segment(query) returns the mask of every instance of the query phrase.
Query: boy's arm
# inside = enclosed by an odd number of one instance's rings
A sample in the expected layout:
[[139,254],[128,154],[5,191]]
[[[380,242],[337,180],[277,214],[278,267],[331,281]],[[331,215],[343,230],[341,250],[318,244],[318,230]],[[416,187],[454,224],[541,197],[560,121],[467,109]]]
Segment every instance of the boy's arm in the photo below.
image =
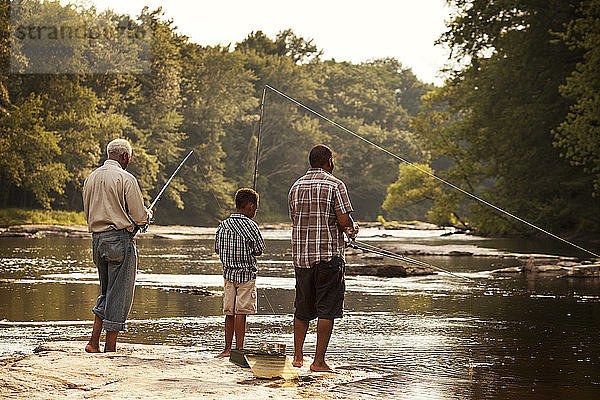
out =
[[257,224],[255,222],[252,226],[253,246],[253,255],[258,256],[262,255],[263,252],[265,248],[264,240],[263,239]]
[[215,253],[218,254],[219,254],[220,241],[219,240],[221,226],[219,224],[219,228],[218,226],[215,236]]

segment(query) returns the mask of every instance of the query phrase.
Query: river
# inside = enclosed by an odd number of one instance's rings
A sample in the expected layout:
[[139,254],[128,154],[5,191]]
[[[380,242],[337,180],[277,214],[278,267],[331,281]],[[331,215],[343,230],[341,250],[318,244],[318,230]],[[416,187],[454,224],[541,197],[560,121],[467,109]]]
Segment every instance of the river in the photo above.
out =
[[[463,256],[430,256],[417,258],[470,278],[474,283],[443,274],[404,278],[348,277],[344,319],[336,322],[327,357],[338,367],[366,371],[368,379],[332,387],[332,392],[354,395],[358,398],[443,399],[599,399],[600,392],[600,278],[582,279],[489,274],[489,270],[523,263],[514,258]],[[0,357],[27,354],[40,342],[59,340],[87,340],[91,329],[92,309],[99,292],[89,239],[55,238],[32,239],[0,238]],[[185,345],[217,353],[223,346],[223,317],[221,313],[222,267],[213,251],[213,239],[208,237],[192,240],[138,239],[140,257],[136,291],[127,331],[119,337],[124,342]],[[287,232],[265,233],[267,251],[259,260],[259,313],[248,318],[247,347],[255,346],[260,342],[284,342],[291,350],[294,288],[293,268],[290,259],[291,248]],[[415,231],[368,238],[371,244],[393,243],[428,246],[470,246],[516,252],[543,252],[552,254],[573,255],[571,251],[546,241],[492,240],[461,235],[442,237],[435,231]],[[306,343],[307,356],[314,352],[315,331],[312,323]],[[352,257],[347,258],[349,263],[383,262]]]

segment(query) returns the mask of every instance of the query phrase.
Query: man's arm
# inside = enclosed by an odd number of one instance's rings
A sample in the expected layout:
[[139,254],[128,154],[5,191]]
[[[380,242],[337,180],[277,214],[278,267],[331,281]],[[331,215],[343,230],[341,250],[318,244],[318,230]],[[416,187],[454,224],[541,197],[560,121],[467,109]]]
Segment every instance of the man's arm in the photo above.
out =
[[353,211],[347,191],[346,186],[341,182],[334,192],[334,209],[336,214],[337,222],[341,229],[347,234],[350,239],[354,238],[358,232],[358,225],[355,223],[350,214]]
[[344,230],[347,228],[353,227],[354,226],[354,222],[349,212],[344,214],[340,214],[336,216],[338,225]]
[[144,206],[143,197],[137,181],[134,177],[133,179],[126,179],[124,183],[125,187],[125,195],[128,211],[130,217],[136,225],[143,225],[149,222],[153,213]]
[[352,218],[349,213],[347,214],[343,214],[337,215],[337,220],[338,224],[346,234],[349,239],[354,239],[358,233],[358,224],[354,222]]
[[88,181],[87,177],[84,183],[82,193],[84,212],[84,213],[86,221],[89,221],[89,195],[87,192],[88,187],[87,186]]

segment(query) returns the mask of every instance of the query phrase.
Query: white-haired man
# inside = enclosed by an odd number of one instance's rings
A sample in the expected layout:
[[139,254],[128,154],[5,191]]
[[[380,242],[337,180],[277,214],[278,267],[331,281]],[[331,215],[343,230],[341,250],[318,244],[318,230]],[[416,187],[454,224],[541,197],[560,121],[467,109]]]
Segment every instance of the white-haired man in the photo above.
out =
[[107,149],[108,158],[101,167],[92,172],[85,181],[83,189],[84,210],[89,230],[92,234],[93,259],[98,269],[101,293],[92,311],[95,315],[92,335],[85,349],[88,352],[100,352],[99,343],[102,327],[106,332],[105,352],[116,351],[117,332],[125,330],[125,321],[132,305],[137,267],[137,253],[133,232],[137,226],[147,224],[153,213],[145,207],[139,185],[135,177],[126,170],[132,156],[132,149],[128,141],[121,139],[115,139],[108,144]]

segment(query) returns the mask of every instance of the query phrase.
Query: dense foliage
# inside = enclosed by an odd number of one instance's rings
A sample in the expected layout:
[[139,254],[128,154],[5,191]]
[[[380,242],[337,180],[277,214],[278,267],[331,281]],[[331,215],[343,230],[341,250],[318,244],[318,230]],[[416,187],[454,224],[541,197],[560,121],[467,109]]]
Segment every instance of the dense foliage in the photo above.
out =
[[[409,115],[416,115],[421,98],[431,87],[420,82],[411,71],[392,59],[377,60],[359,65],[320,60],[321,53],[315,44],[287,30],[270,39],[260,31],[250,33],[246,39],[231,48],[202,46],[177,33],[173,22],[165,19],[160,10],[144,9],[137,18],[89,9],[62,6],[57,2],[44,2],[42,9],[35,0],[23,0],[38,7],[29,17],[37,21],[65,15],[92,24],[114,25],[125,22],[152,28],[150,73],[26,74],[9,74],[9,10],[6,2],[2,2],[0,93],[0,175],[4,189],[0,195],[0,206],[81,210],[81,187],[86,176],[105,160],[105,145],[115,137],[125,137],[133,143],[134,154],[130,169],[138,179],[147,201],[153,197],[190,148],[195,154],[171,185],[156,214],[158,223],[211,224],[231,211],[233,194],[238,187],[252,185],[260,99],[265,85],[270,85],[298,99],[375,141],[386,145],[412,159],[420,156],[409,131]],[[317,143],[329,143],[336,155],[336,173],[346,180],[359,218],[374,219],[382,212],[380,207],[388,185],[394,181],[397,165],[352,137],[326,124],[272,92],[267,92],[257,188],[261,195],[260,220],[287,220],[287,194],[290,186],[308,167],[308,150]],[[83,49],[50,61],[65,66],[86,64],[82,57],[91,50]],[[95,63],[121,56],[105,52],[91,55]]]
[[[61,5],[58,1],[19,0],[37,10],[21,17],[34,23],[66,16],[77,21],[105,26],[149,27],[152,33],[148,70],[129,73],[108,70],[104,73],[10,74],[9,2],[0,3],[0,180],[0,206],[81,211],[81,189],[84,178],[105,159],[104,148],[113,137],[125,137],[132,142],[135,154],[130,169],[139,179],[146,201],[153,197],[190,148],[196,153],[173,183],[157,211],[158,223],[211,224],[229,213],[233,194],[239,186],[252,186],[260,102],[265,85],[270,85],[376,143],[492,203],[556,233],[600,232],[600,27],[600,0],[567,0],[544,2],[536,0],[450,0],[454,14],[439,42],[451,49],[456,66],[443,87],[435,88],[421,82],[396,59],[382,59],[356,64],[323,59],[318,46],[287,29],[271,39],[258,30],[234,46],[202,46],[177,33],[174,22],[165,19],[161,11],[145,9],[136,17]],[[327,143],[335,152],[336,174],[347,183],[359,220],[373,220],[382,213],[386,218],[427,218],[435,223],[472,226],[482,233],[530,233],[529,228],[478,203],[409,166],[402,164],[270,91],[266,92],[257,186],[261,196],[260,221],[287,220],[287,195],[290,184],[308,168],[307,153],[314,144]],[[133,61],[110,47],[89,45],[48,59],[61,67],[85,70],[88,60],[99,65],[115,60],[135,68]],[[26,67],[28,61],[15,46],[11,55]]]
[[[436,173],[472,193],[534,223],[557,232],[600,232],[600,209],[598,195],[600,145],[599,80],[600,62],[598,21],[600,8],[598,1],[567,0],[546,2],[534,0],[449,0],[456,12],[440,42],[450,47],[459,68],[451,73],[446,85],[427,94],[421,114],[411,120],[419,141],[429,156],[429,165]],[[402,170],[399,181],[391,187],[384,207],[391,210],[419,201],[434,201],[429,216],[432,221],[440,223],[458,222],[471,223],[479,232],[498,233],[528,233],[528,227],[439,184],[406,177],[419,172]],[[407,196],[414,188],[418,193]]]

